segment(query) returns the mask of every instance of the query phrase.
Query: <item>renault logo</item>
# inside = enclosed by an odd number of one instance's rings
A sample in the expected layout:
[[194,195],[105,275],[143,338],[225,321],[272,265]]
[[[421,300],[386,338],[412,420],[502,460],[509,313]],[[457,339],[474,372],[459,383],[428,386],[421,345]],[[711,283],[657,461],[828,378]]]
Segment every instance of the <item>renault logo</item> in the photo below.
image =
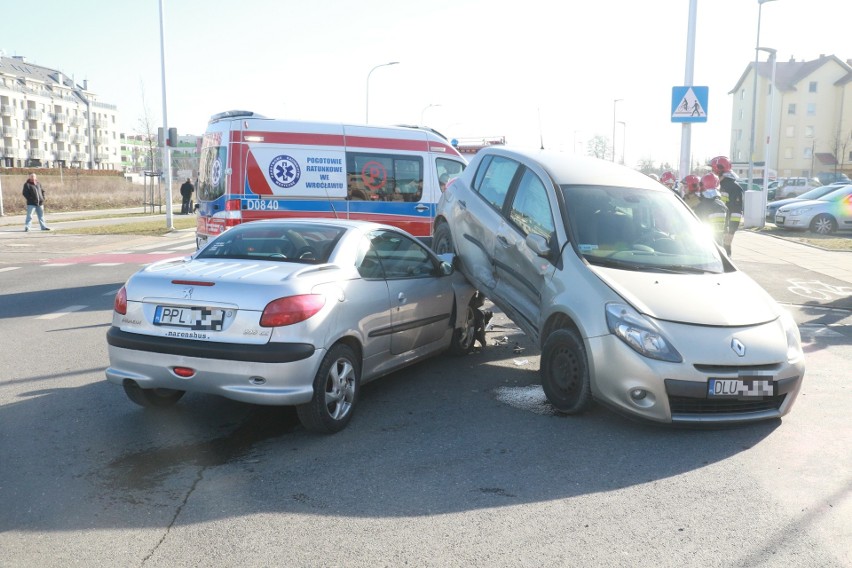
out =
[[740,357],[744,357],[746,350],[745,345],[741,341],[736,338],[733,338],[731,343],[731,347],[734,352]]

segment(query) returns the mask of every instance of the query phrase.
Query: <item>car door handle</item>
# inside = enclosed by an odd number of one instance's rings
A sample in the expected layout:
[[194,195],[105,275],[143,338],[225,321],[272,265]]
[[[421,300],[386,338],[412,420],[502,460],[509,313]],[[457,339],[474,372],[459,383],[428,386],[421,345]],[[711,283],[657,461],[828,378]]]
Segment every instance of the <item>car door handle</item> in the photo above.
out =
[[461,208],[466,209],[466,201],[464,200],[458,200],[458,203]]
[[402,304],[406,303],[407,299],[404,293],[400,292],[398,295],[398,301],[401,305]]
[[506,238],[506,237],[502,235],[498,235],[497,238],[501,245],[508,248],[508,247],[512,245],[510,243]]
[[429,207],[423,204],[420,204],[415,207],[416,212],[421,212],[421,213],[429,210]]

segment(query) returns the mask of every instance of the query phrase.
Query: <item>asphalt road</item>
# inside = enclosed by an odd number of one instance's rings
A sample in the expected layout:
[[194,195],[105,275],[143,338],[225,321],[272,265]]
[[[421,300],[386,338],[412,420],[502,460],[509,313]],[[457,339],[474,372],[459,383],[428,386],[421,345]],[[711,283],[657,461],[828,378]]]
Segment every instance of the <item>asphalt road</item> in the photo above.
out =
[[[129,402],[120,388],[105,381],[107,331],[114,292],[141,263],[192,249],[192,233],[164,238],[98,237],[40,234],[0,239],[0,566],[575,566],[791,566],[852,567],[852,468],[849,371],[852,354],[847,296],[803,301],[784,287],[785,298],[804,333],[808,365],[804,386],[795,408],[784,420],[721,430],[680,430],[629,421],[599,406],[576,418],[553,415],[538,384],[539,351],[501,313],[496,313],[486,347],[464,358],[439,357],[364,386],[356,416],[346,430],[330,437],[305,433],[290,409],[256,407],[205,395],[187,395],[174,410],[148,412]],[[771,281],[771,266],[743,266],[758,281]]]

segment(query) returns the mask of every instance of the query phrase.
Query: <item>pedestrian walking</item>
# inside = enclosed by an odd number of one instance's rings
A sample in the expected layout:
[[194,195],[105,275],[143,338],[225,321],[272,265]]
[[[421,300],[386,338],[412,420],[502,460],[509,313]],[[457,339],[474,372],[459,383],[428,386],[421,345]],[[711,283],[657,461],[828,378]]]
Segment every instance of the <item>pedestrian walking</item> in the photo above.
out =
[[36,173],[30,173],[23,187],[22,194],[26,201],[27,205],[27,209],[24,232],[29,232],[33,213],[36,213],[41,230],[48,231],[52,230],[46,224],[44,217],[44,213],[45,193],[41,185],[38,181]]
[[181,214],[186,215],[190,213],[192,208],[192,196],[194,192],[194,187],[189,177],[180,187],[180,192],[182,199]]

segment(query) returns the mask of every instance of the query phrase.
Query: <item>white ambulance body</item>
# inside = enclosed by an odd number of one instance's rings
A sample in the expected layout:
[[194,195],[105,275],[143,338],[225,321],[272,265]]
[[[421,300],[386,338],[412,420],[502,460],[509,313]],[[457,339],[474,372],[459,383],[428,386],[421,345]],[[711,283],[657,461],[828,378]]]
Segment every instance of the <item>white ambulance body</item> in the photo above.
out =
[[400,227],[430,244],[436,206],[446,182],[458,176],[468,163],[447,140],[431,129],[414,127],[382,127],[275,120],[244,111],[230,111],[213,116],[203,137],[196,194],[197,208],[197,240],[199,247],[229,227],[252,220],[271,218],[326,217],[370,220]]

